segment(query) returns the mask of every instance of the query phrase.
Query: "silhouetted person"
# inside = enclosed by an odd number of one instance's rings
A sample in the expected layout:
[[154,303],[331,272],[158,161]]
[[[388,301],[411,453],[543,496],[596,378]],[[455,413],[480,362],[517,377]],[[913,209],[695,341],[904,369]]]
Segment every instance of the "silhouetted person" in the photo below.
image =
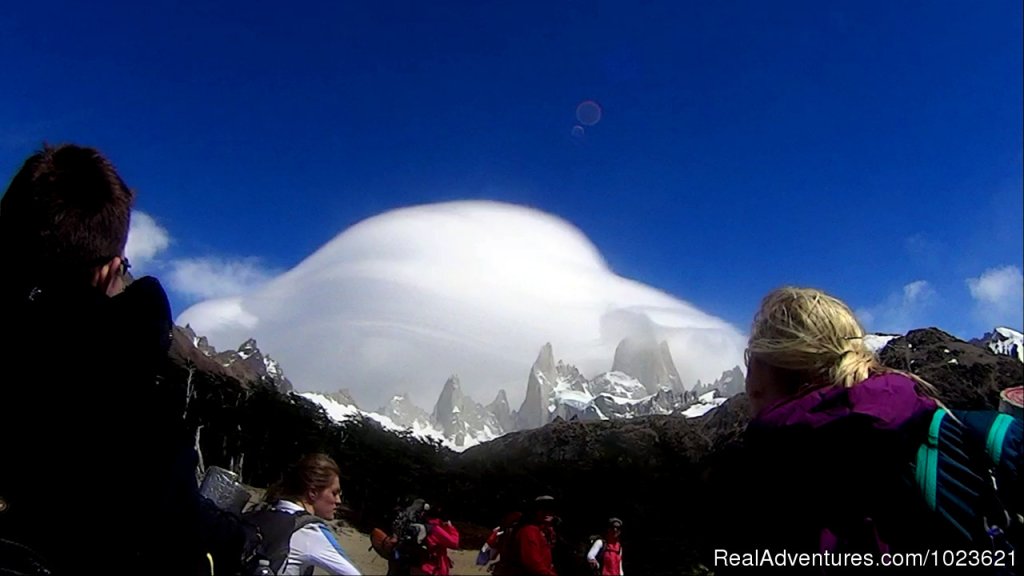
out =
[[[6,345],[0,348],[0,362],[7,376],[0,388],[0,500],[0,537],[31,548],[55,574],[81,572],[84,568],[182,574],[195,573],[200,557],[196,527],[198,510],[193,451],[180,416],[168,413],[157,397],[156,375],[169,347],[172,322],[168,299],[158,280],[148,277],[131,282],[125,250],[134,196],[109,161],[95,149],[66,145],[44,148],[27,159],[0,201],[0,252],[4,273],[0,306]],[[0,554],[0,564],[14,561],[12,554]]]

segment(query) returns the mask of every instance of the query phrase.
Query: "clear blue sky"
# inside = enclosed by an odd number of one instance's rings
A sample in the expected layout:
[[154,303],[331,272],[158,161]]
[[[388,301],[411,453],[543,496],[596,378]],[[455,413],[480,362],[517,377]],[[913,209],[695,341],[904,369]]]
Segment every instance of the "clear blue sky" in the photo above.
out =
[[[969,2],[672,2],[245,2],[233,7],[168,3],[19,2],[6,6],[0,24],[0,166],[8,178],[42,141],[73,141],[102,148],[139,192],[139,206],[174,238],[160,258],[241,260],[272,273],[292,267],[348,226],[392,208],[442,200],[495,199],[537,207],[574,223],[595,243],[614,271],[671,293],[745,330],[762,294],[781,283],[809,284],[835,292],[871,319],[869,328],[896,330],[931,325],[972,337],[998,323],[1021,329],[1022,203],[1022,8],[1020,0]],[[574,134],[577,104],[589,98],[601,103],[601,121]],[[179,290],[172,294],[177,313],[197,298]]]

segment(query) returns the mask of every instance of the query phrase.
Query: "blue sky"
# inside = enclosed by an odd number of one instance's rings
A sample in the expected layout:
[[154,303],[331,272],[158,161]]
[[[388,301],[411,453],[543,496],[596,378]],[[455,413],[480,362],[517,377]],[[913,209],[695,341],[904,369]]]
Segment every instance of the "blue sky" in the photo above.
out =
[[[813,285],[845,298],[874,330],[897,331],[933,325],[964,337],[978,336],[996,324],[1022,328],[1022,220],[1022,9],[1019,0],[988,2],[396,2],[248,3],[231,6],[120,3],[20,2],[6,7],[0,23],[0,166],[9,177],[42,140],[96,145],[112,158],[167,241],[152,248],[148,271],[168,277],[176,313],[207,297],[229,296],[292,268],[352,224],[395,208],[449,200],[497,200],[536,208],[574,224],[592,241],[615,273],[667,292],[745,331],[763,293],[781,284]],[[601,121],[575,131],[577,106],[587,99],[601,104]]]

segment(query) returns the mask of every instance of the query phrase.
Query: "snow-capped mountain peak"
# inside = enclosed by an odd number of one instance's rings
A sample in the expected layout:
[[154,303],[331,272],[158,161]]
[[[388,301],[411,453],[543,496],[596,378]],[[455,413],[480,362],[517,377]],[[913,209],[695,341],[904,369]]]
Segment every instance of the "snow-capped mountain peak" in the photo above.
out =
[[394,395],[386,406],[380,408],[378,412],[396,424],[407,428],[430,427],[430,416],[423,410],[418,407],[405,395]]
[[971,340],[971,343],[985,347],[997,354],[1010,356],[1024,362],[1024,336],[1021,332],[1005,326],[997,327],[991,332],[985,334],[982,338]]
[[[360,409],[348,391],[343,389],[331,394],[308,392],[300,395],[319,405],[336,421],[368,417],[387,429],[435,441],[457,452],[510,432],[540,427],[555,420],[600,420],[675,413],[691,416],[705,413],[721,403],[732,391],[734,381],[742,381],[742,373],[737,366],[735,375],[728,371],[715,384],[713,397],[698,399],[696,393],[683,391],[666,345],[623,341],[617,349],[615,364],[647,376],[646,383],[633,373],[613,370],[589,380],[574,366],[556,358],[550,342],[542,346],[528,375],[526,396],[518,412],[511,409],[506,392],[501,389],[490,404],[483,406],[465,394],[458,375],[451,375],[444,384],[433,410],[429,413],[415,405],[406,394],[397,395],[375,412]],[[261,353],[254,339],[249,339],[236,349],[218,352],[186,326],[183,334],[189,345],[228,369],[253,372],[276,383],[285,393],[292,390],[281,366],[268,355]]]
[[190,325],[177,328],[190,345],[202,354],[222,366],[254,375],[259,378],[268,380],[279,390],[283,392],[289,392],[293,390],[292,384],[285,375],[280,365],[268,355],[264,355],[259,349],[255,340],[251,338],[242,343],[237,350],[226,350],[218,353],[215,348],[209,344],[205,336],[197,336]]
[[636,400],[640,399],[648,395],[647,387],[637,379],[630,375],[619,371],[611,371],[599,375],[595,377],[591,384],[592,391],[595,395],[606,394],[620,398]]
[[501,390],[489,405],[483,407],[463,392],[459,377],[453,374],[445,383],[432,412],[428,414],[417,407],[404,395],[396,396],[376,414],[359,411],[342,397],[311,394],[305,396],[326,407],[329,414],[350,418],[358,414],[375,419],[384,426],[410,430],[417,436],[436,439],[457,452],[513,431],[540,427],[555,420],[600,420],[630,418],[648,415],[677,413],[685,417],[700,416],[722,404],[728,397],[743,390],[745,376],[738,366],[725,372],[713,383],[688,392],[676,387],[675,368],[662,345],[638,346],[631,342],[619,347],[619,365],[645,370],[664,383],[653,390],[635,375],[620,371],[608,371],[589,381],[575,366],[556,359],[552,347],[549,343],[542,346],[528,376],[526,397],[519,412],[511,411],[505,391]]
[[877,354],[892,340],[900,336],[898,335],[892,334],[871,333],[873,334],[866,334],[863,339],[864,344],[868,349]]

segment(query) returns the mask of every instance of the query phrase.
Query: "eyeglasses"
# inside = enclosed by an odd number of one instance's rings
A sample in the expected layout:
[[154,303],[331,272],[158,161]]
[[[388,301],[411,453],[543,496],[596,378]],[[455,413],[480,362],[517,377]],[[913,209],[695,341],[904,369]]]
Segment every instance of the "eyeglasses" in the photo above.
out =
[[91,268],[105,266],[112,260],[115,258],[120,258],[120,265],[118,269],[118,273],[123,276],[123,275],[127,274],[131,267],[131,264],[126,256],[121,255],[119,256],[110,256],[98,258],[93,261],[89,262],[88,267]]

